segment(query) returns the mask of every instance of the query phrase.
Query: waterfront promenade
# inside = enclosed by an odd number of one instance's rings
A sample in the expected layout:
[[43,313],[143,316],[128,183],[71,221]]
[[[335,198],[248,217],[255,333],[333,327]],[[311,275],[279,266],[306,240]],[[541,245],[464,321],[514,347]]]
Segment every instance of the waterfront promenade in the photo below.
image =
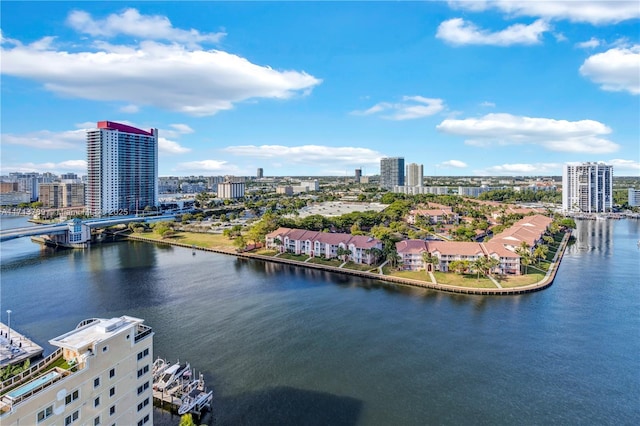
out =
[[369,272],[288,259],[247,252],[238,252],[234,249],[201,247],[172,241],[160,241],[135,235],[131,235],[124,237],[130,240],[148,242],[159,244],[166,244],[196,250],[200,250],[258,260],[308,268],[378,280],[396,284],[412,286],[453,293],[476,295],[514,295],[530,293],[542,290],[548,287],[552,284],[569,240],[570,234],[566,232],[548,270],[542,280],[535,283],[518,287],[506,288],[474,288],[450,285],[437,283],[433,277],[431,282]]

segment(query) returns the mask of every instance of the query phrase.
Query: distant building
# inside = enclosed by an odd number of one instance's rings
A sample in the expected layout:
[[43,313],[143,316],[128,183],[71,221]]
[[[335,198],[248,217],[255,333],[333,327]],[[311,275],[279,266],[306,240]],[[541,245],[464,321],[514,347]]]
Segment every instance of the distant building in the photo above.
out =
[[563,184],[562,189],[563,211],[567,212],[571,211],[578,212],[594,213],[611,211],[613,204],[613,166],[602,163],[588,162],[576,164],[565,164],[563,171]]
[[0,182],[0,193],[4,194],[5,193],[18,192],[18,183],[16,182]]
[[319,182],[316,178],[315,180],[305,181],[301,181],[298,185],[294,185],[293,188],[293,192],[296,193],[308,192],[317,191],[319,190]]
[[85,206],[85,184],[81,183],[70,183],[57,182],[53,183],[39,184],[39,196],[38,200],[43,203],[43,208],[55,208],[76,207]]
[[207,188],[205,183],[203,182],[194,182],[196,183],[183,182],[180,186],[180,188],[183,193],[190,194],[195,194],[205,192]]
[[245,182],[228,182],[218,183],[217,186],[217,194],[218,198],[223,199],[234,199],[243,198],[245,193]]
[[391,191],[396,186],[404,186],[404,173],[405,169],[404,164],[404,158],[398,157],[392,158],[382,158],[380,164],[380,187]]
[[158,192],[162,194],[171,193],[177,193],[180,187],[180,178],[176,177],[158,177]]
[[291,186],[277,186],[276,189],[276,194],[281,194],[290,196],[293,195],[293,187]]
[[474,197],[478,197],[481,193],[487,192],[498,189],[503,189],[501,188],[484,186],[476,187],[468,187],[458,186],[458,195],[463,196]]
[[406,166],[406,186],[411,187],[417,187],[415,186],[422,187],[423,185],[423,165],[421,164],[411,163]]
[[257,168],[256,178],[258,179],[262,179],[264,177],[263,174],[263,168]]
[[33,377],[4,394],[0,402],[2,425],[36,425],[40,426],[59,425],[126,425],[151,426],[153,422],[152,366],[154,357],[153,350],[153,333],[151,328],[143,324],[143,320],[127,316],[117,318],[84,320],[75,329],[49,341],[51,345],[59,348],[51,358],[67,361],[59,364],[64,366],[44,368],[41,372],[34,372]]
[[355,183],[360,183],[362,175],[362,170],[358,168],[359,169],[355,169]]
[[158,132],[156,128],[147,131],[123,124],[107,121],[97,122],[97,129],[87,131],[87,159],[88,167],[87,208],[91,215],[96,216],[133,213],[146,207],[158,205]]
[[640,189],[628,188],[628,202],[629,206],[634,207],[640,206]]

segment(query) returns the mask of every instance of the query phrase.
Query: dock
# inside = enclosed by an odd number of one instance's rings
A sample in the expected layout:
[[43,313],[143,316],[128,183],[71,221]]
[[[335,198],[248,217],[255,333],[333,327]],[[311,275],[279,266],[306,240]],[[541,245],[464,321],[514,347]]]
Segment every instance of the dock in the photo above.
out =
[[42,356],[43,348],[35,343],[25,336],[13,329],[11,329],[4,323],[0,322],[0,369],[8,366],[19,365],[28,360]]
[[171,364],[160,358],[154,364],[153,368],[154,378],[152,391],[154,404],[160,408],[179,415],[190,413],[194,414],[199,418],[205,410],[211,408],[211,404],[213,392],[206,389],[204,380],[204,376],[200,373],[195,380],[195,371],[187,370],[186,373],[179,373],[167,388],[158,385],[163,375],[167,376],[166,372],[170,371],[169,367]]

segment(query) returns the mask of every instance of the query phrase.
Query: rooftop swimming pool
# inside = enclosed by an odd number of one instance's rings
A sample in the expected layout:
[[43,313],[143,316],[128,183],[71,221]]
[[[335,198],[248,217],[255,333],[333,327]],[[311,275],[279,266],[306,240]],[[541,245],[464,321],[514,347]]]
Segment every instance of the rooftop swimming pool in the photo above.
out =
[[7,394],[10,398],[14,399],[18,398],[31,391],[61,376],[60,372],[52,371],[12,391]]

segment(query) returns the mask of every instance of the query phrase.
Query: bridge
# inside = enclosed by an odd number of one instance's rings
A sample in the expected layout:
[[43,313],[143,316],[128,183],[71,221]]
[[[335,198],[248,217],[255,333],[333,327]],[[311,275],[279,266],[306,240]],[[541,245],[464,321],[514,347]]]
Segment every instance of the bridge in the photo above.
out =
[[69,221],[55,224],[41,225],[0,230],[0,242],[6,241],[18,238],[37,236],[45,236],[44,241],[50,244],[66,247],[87,248],[91,240],[91,230],[97,228],[103,228],[115,225],[132,223],[133,222],[152,222],[166,220],[175,220],[175,215],[162,215],[164,216],[132,217],[104,218],[83,220],[79,219],[73,219]]

